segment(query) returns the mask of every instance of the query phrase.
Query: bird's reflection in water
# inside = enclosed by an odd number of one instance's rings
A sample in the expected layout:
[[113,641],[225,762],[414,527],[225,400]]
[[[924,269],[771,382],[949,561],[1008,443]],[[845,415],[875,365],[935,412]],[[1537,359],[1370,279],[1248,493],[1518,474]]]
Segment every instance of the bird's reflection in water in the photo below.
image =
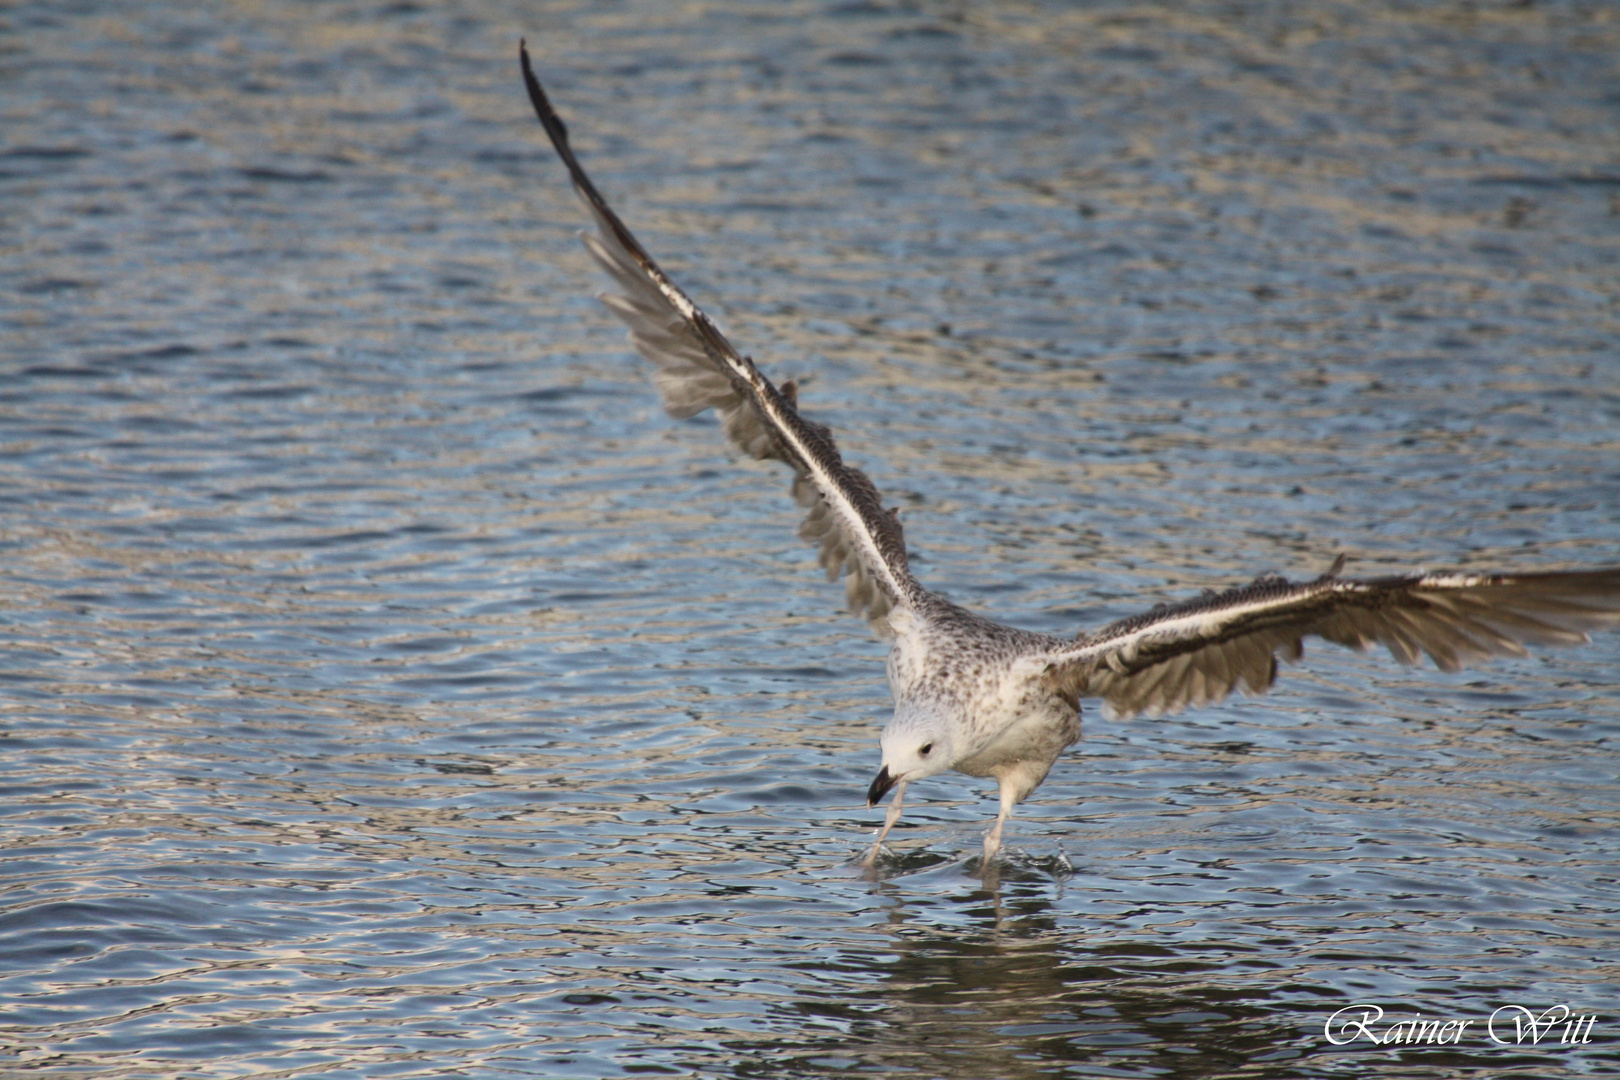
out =
[[796,1014],[799,1032],[827,1032],[824,1045],[760,1046],[746,1075],[765,1062],[815,1072],[879,1070],[886,1076],[1001,1078],[1074,1075],[1205,1077],[1241,1070],[1245,1076],[1292,1076],[1314,1046],[1297,1004],[1272,1000],[1232,963],[1253,957],[1250,948],[1204,941],[1194,955],[1132,937],[1126,941],[1103,930],[1074,931],[1053,911],[1067,863],[1060,858],[1013,857],[977,877],[977,864],[903,866],[926,877],[961,876],[961,887],[921,897],[888,879],[873,886],[889,901],[890,951],[844,958],[848,965],[870,968],[870,989],[859,989],[859,979],[840,979],[840,990],[783,1005]]

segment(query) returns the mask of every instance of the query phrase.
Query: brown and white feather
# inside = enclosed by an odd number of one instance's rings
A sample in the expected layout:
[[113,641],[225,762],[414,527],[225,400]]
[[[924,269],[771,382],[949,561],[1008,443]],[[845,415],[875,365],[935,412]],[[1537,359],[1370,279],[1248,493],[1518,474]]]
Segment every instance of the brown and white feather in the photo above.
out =
[[1560,645],[1584,642],[1588,630],[1620,624],[1620,567],[1561,573],[1501,574],[1438,573],[1356,580],[1329,575],[1302,584],[1267,576],[1241,588],[1160,607],[1080,637],[1072,646],[1046,654],[1045,680],[1057,691],[1070,698],[1101,697],[1110,715],[1160,714],[1221,699],[1236,689],[1263,693],[1276,678],[1278,658],[1297,662],[1306,636],[1360,649],[1379,643],[1403,664],[1416,664],[1426,655],[1442,670],[1451,671],[1499,655],[1525,655],[1525,645]]
[[911,603],[921,591],[908,568],[903,533],[896,513],[884,508],[877,490],[865,473],[844,463],[829,430],[798,415],[796,386],[788,381],[779,390],[662,271],[599,193],[571,150],[566,129],[534,76],[525,49],[520,56],[525,81],[535,112],[570,173],[574,188],[596,219],[598,233],[583,235],[588,251],[621,291],[600,298],[628,326],[635,349],[654,366],[653,378],[668,413],[683,420],[714,408],[728,443],[754,459],[782,461],[793,469],[792,495],[808,511],[799,535],[818,547],[819,559],[830,579],[847,576],[846,597],[852,610],[865,616],[879,634],[888,634],[887,614],[894,606]]

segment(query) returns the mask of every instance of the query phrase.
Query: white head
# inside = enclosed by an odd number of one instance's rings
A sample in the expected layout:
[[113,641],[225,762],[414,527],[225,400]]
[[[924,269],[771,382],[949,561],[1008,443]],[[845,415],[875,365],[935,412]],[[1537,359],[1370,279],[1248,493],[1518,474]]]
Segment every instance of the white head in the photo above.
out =
[[886,725],[881,738],[882,758],[880,771],[868,791],[868,805],[874,805],[893,787],[945,771],[957,760],[953,725],[946,714],[936,706],[907,699],[897,702],[894,718]]

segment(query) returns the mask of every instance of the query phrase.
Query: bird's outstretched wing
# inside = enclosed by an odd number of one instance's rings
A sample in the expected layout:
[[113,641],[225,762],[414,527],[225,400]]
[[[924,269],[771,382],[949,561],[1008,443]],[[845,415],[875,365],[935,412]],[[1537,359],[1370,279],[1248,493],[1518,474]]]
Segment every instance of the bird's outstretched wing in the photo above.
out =
[[1416,664],[1426,653],[1440,669],[1449,671],[1497,655],[1525,655],[1525,645],[1554,645],[1584,642],[1587,630],[1620,623],[1620,566],[1586,571],[1518,574],[1431,573],[1364,580],[1340,579],[1337,565],[1325,576],[1303,584],[1268,576],[1241,588],[1156,608],[1078,638],[1072,647],[1045,654],[1045,680],[1067,698],[1102,697],[1108,716],[1156,715],[1220,699],[1240,686],[1252,693],[1264,692],[1275,680],[1278,657],[1297,662],[1307,635],[1359,649],[1378,642],[1403,664]]
[[669,414],[685,419],[713,407],[731,444],[754,458],[780,460],[794,469],[793,496],[808,512],[799,535],[820,547],[820,561],[831,580],[847,573],[847,597],[852,610],[865,615],[879,633],[887,633],[886,615],[893,606],[907,604],[920,590],[909,571],[902,531],[896,514],[884,508],[874,484],[859,470],[844,464],[827,427],[804,420],[796,410],[796,387],[789,381],[779,390],[659,268],[600,194],[571,151],[567,131],[533,73],[525,46],[519,45],[524,81],[538,118],[571,175],[573,185],[596,219],[598,234],[583,237],[592,255],[623,292],[600,297],[628,326],[636,349],[655,366],[654,379]]

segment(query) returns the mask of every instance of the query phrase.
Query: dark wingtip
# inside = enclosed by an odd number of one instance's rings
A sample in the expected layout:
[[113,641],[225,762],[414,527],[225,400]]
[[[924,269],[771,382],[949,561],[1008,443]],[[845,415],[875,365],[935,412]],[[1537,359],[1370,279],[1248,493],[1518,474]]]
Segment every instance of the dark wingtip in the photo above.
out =
[[537,117],[560,151],[567,144],[568,140],[567,127],[550,103],[539,81],[533,71],[525,40],[520,37],[520,65],[526,88]]

